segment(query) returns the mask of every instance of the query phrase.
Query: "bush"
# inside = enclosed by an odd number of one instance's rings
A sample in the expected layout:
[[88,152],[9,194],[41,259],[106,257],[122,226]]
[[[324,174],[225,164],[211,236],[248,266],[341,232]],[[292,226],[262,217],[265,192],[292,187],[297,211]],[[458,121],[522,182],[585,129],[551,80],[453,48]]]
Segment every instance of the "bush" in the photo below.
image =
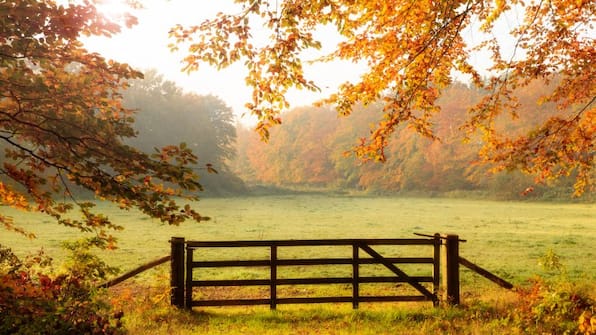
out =
[[592,335],[596,334],[595,302],[589,293],[591,289],[572,282],[567,277],[565,268],[560,259],[553,251],[549,250],[539,261],[552,278],[546,279],[539,277],[532,279],[530,287],[518,290],[520,296],[519,305],[515,308],[513,318],[520,323],[521,328],[531,333],[562,334],[579,334]]
[[519,291],[520,297],[520,303],[514,311],[513,317],[520,323],[521,328],[531,332],[554,334],[596,334],[596,318],[594,318],[594,302],[583,289],[571,282],[548,282],[541,278],[535,278],[529,288]]
[[[0,246],[0,334],[120,334],[124,333],[120,319],[121,315],[111,315],[109,306],[99,298],[93,283],[98,279],[97,274],[109,273],[112,269],[108,267],[94,272],[72,271],[56,274],[51,259],[42,252],[21,262],[9,249]],[[82,264],[76,262],[90,255],[88,244],[80,243],[70,250],[79,252],[66,268],[71,270],[87,268]],[[86,259],[101,267],[105,265],[92,256]]]

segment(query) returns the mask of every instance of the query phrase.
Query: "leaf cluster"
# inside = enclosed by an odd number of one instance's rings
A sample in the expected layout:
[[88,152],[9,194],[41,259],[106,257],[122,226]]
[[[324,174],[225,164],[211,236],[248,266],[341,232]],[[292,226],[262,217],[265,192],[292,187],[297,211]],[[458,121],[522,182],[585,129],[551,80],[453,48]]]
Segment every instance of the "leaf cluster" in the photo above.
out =
[[594,320],[595,303],[592,297],[577,285],[566,280],[560,280],[549,281],[542,278],[536,278],[530,287],[519,290],[519,300],[524,302],[511,311],[511,319],[519,324],[520,328],[530,332],[534,332],[562,334],[592,334],[594,330],[593,324]]
[[[52,260],[42,253],[28,258],[23,261],[19,260],[9,249],[0,246],[0,333],[9,334],[123,334],[124,330],[120,321],[120,316],[111,315],[110,310],[106,303],[99,298],[91,285],[94,276],[90,273],[84,272],[69,272],[57,274],[53,271]],[[88,256],[88,249],[79,244],[76,249]],[[77,267],[84,267],[93,263],[77,262]],[[75,256],[78,260],[82,261],[80,254]]]
[[[234,14],[221,14],[196,26],[172,28],[173,48],[186,47],[188,55],[185,59],[186,71],[196,71],[201,62],[223,68],[241,60],[249,72],[245,82],[254,89],[252,100],[245,106],[261,120],[256,129],[264,139],[268,138],[271,126],[281,123],[280,112],[288,107],[285,95],[290,87],[316,90],[316,84],[303,76],[303,55],[306,50],[323,48],[323,42],[314,37],[320,26],[333,27],[342,38],[330,53],[318,60],[324,62],[340,59],[367,65],[368,69],[356,82],[346,82],[320,104],[332,105],[341,116],[351,114],[355,106],[381,102],[383,106],[369,135],[353,149],[356,154],[366,160],[386,161],[385,149],[396,130],[404,125],[431,139],[438,139],[432,128],[431,116],[442,112],[436,101],[457,75],[469,78],[469,82],[486,93],[479,102],[469,105],[467,120],[463,127],[471,137],[480,132],[485,144],[480,152],[484,161],[498,165],[498,169],[518,169],[540,174],[545,181],[576,173],[575,194],[579,195],[594,188],[594,102],[596,98],[593,27],[596,5],[590,1],[473,1],[469,0],[417,1],[392,0],[383,2],[340,0],[279,1],[243,0],[241,12]],[[519,104],[512,92],[524,88],[537,79],[554,83],[550,90],[543,92],[537,101],[554,103],[566,115],[548,120],[531,131],[521,134],[499,132],[494,120],[501,115],[519,116]],[[473,63],[474,55],[486,55],[490,65]],[[519,18],[504,34],[502,24],[511,18]],[[263,29],[269,34],[268,39],[257,38]],[[512,48],[503,43],[503,38],[513,41]],[[464,37],[474,35],[474,44]]]
[[[118,203],[124,209],[136,207],[146,214],[171,224],[177,224],[188,219],[199,221],[203,217],[194,210],[181,208],[173,198],[180,196],[195,199],[195,192],[201,190],[197,175],[187,166],[196,162],[196,157],[189,148],[178,146],[167,146],[150,155],[126,144],[125,139],[134,136],[134,111],[123,107],[121,92],[127,88],[130,80],[141,78],[142,74],[128,65],[109,60],[84,48],[78,37],[89,35],[113,35],[121,28],[98,13],[94,3],[89,1],[59,5],[52,1],[19,0],[0,3],[0,143],[2,162],[0,169],[0,203],[29,211],[39,211],[47,214],[63,225],[75,227],[85,232],[93,232],[108,246],[113,246],[113,239],[105,229],[120,229],[105,216],[92,212],[93,203],[79,201],[72,195],[79,189],[90,190],[95,197]],[[8,217],[0,214],[0,224],[9,229],[24,232]],[[68,214],[78,207],[79,216]]]

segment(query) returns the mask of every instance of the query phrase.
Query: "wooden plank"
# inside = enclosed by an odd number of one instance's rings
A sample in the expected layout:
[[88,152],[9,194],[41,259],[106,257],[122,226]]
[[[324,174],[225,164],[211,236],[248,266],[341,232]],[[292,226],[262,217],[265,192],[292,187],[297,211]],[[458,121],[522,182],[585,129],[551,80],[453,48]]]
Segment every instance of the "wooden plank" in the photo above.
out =
[[278,285],[307,285],[328,284],[348,284],[352,283],[352,278],[346,277],[329,277],[325,278],[290,278],[278,279]]
[[[320,265],[352,265],[354,261],[350,258],[312,258],[308,259],[277,259],[277,266],[297,266]],[[192,264],[192,268],[228,267],[243,267],[270,266],[270,260],[224,260],[220,261],[194,261]],[[433,258],[429,257],[396,257],[394,258],[385,258],[386,260],[395,264],[433,264]],[[358,264],[382,264],[379,260],[372,258],[358,259]]]
[[361,302],[408,302],[429,301],[433,301],[427,297],[423,295],[418,296],[361,296],[360,299]]
[[266,305],[270,303],[270,299],[235,299],[233,300],[205,300],[193,301],[191,305],[192,307],[209,306],[229,306],[252,305]]
[[256,267],[258,266],[269,267],[271,263],[270,260],[226,260],[224,261],[195,261],[191,264],[193,268],[201,268],[222,267]]
[[492,281],[502,287],[510,290],[514,288],[514,285],[503,279],[497,276],[485,269],[475,264],[460,256],[459,259],[459,263],[465,266],[471,270]]
[[424,282],[433,283],[433,277],[429,276],[410,276],[407,278],[398,277],[394,276],[380,276],[376,277],[375,276],[371,277],[360,277],[360,283],[409,283],[409,279],[418,282]]
[[124,273],[124,274],[105,283],[100,285],[99,288],[108,288],[118,284],[134,276],[152,268],[159,265],[168,262],[172,258],[168,255],[155,260],[140,266],[128,272]]
[[235,279],[233,280],[199,280],[191,282],[192,287],[203,287],[224,286],[266,286],[271,284],[271,279]]
[[341,297],[302,297],[280,298],[277,299],[278,304],[303,304],[324,303],[347,303],[352,302],[352,296],[347,296]]
[[[280,266],[296,266],[319,265],[352,265],[354,261],[350,258],[312,258],[310,259],[279,259],[276,263]],[[433,257],[398,257],[388,258],[390,257],[384,259],[395,264],[433,264]],[[374,258],[360,258],[356,261],[361,265],[372,264],[381,264],[383,263]]]
[[459,265],[459,239],[458,235],[447,235],[444,237],[442,261],[443,265],[444,263],[442,277],[443,275],[443,288],[445,296],[444,300],[447,304],[454,305],[458,305],[460,302],[460,288]]
[[193,270],[192,266],[193,258],[193,249],[187,247],[186,266],[186,274],[185,297],[185,308],[189,310],[192,306],[193,300],[193,285],[192,287],[193,279]]
[[270,264],[271,262],[270,269],[270,309],[274,310],[276,309],[277,291],[277,246],[272,244],[270,252]]
[[278,260],[278,265],[283,266],[299,266],[320,265],[352,265],[352,258],[312,258],[310,259],[282,259]]
[[207,247],[215,248],[224,247],[270,247],[271,245],[284,246],[350,246],[354,244],[383,245],[434,245],[434,239],[410,238],[405,238],[403,239],[338,239],[316,240],[258,240],[260,241],[250,240],[222,241],[187,241],[187,246],[192,248]]
[[[205,307],[230,306],[253,305],[266,305],[270,303],[270,299],[231,299],[227,300],[208,300],[192,301],[192,307]],[[337,297],[302,297],[280,298],[277,299],[277,304],[305,304],[328,303],[348,303],[352,301],[352,297],[344,296],[339,296]],[[432,301],[424,296],[360,296],[360,302],[411,302]]]
[[178,237],[172,237],[170,241],[171,249],[170,254],[171,258],[170,277],[170,286],[171,290],[170,297],[171,304],[179,308],[183,308],[185,299],[185,253],[184,248],[186,239]]
[[359,253],[359,249],[358,245],[354,244],[353,246],[352,265],[352,305],[353,309],[357,309],[359,306],[359,281],[360,277],[359,272],[359,260],[360,262]]
[[[330,277],[326,278],[290,278],[276,279],[276,286],[289,285],[307,285],[330,284],[353,284],[353,278],[349,277]],[[191,282],[193,287],[233,286],[262,286],[271,285],[271,280],[267,279],[233,279],[231,280],[200,280]],[[412,276],[408,278],[405,278],[393,276],[382,277],[359,277],[359,283],[408,283],[408,280],[414,280],[418,282],[427,282],[431,283],[433,281],[433,277],[427,276]]]
[[[433,238],[437,235],[439,235],[438,238],[441,239],[446,239],[446,236],[439,236],[441,235],[437,233],[433,235],[428,234],[416,233],[412,233],[415,235],[425,237],[429,237]],[[467,242],[467,240],[461,239],[459,239],[459,242]]]
[[[347,303],[352,301],[352,297],[294,297],[290,298],[278,298],[278,304],[300,304],[323,303],[340,303],[345,302]],[[428,297],[422,295],[418,296],[360,296],[359,299],[360,302],[404,302],[427,301],[432,301]]]
[[[440,282],[440,264],[441,260],[440,255],[441,243],[442,245],[440,234],[437,233],[433,236],[435,241],[433,249],[433,294],[437,297],[439,296]],[[439,304],[439,299],[434,299],[433,304],[436,308]]]
[[[193,281],[192,284],[195,287],[229,286],[262,286],[271,285],[271,280],[267,279],[237,279],[233,280],[209,280]],[[352,278],[349,278],[292,278],[276,279],[276,285],[304,285],[327,284],[348,284],[352,283]]]

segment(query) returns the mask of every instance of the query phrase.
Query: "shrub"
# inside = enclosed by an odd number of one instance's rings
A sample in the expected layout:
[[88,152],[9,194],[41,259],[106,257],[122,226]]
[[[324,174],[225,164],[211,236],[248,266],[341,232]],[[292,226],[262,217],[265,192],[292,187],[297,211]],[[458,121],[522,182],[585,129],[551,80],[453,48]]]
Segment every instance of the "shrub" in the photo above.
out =
[[549,250],[542,258],[540,262],[551,276],[549,280],[539,277],[532,279],[530,287],[517,290],[520,296],[519,305],[515,308],[513,318],[519,322],[522,329],[532,333],[563,334],[579,334],[592,335],[596,334],[595,302],[589,294],[589,289],[572,282],[567,277],[565,268],[560,259],[553,251]]
[[[52,260],[42,252],[23,261],[18,258],[8,249],[0,246],[0,334],[120,334],[124,332],[119,319],[120,315],[110,315],[110,307],[100,299],[94,287],[93,282],[98,279],[98,274],[105,274],[111,272],[112,268],[106,268],[98,272],[68,271],[57,274],[52,265]],[[89,257],[89,244],[80,243],[70,250],[80,252],[65,269],[73,270],[86,268],[79,256]],[[102,262],[97,263],[97,259],[93,257],[86,258],[97,266],[105,266]]]

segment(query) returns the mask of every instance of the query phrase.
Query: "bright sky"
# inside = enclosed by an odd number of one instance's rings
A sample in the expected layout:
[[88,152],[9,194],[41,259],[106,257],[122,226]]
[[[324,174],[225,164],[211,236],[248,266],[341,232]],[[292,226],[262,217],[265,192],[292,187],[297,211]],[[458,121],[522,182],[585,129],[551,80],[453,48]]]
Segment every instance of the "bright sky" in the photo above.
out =
[[[204,95],[212,94],[220,98],[233,109],[239,121],[245,124],[254,123],[254,118],[245,114],[244,104],[250,100],[252,92],[245,84],[244,79],[246,72],[241,62],[226,69],[219,71],[206,65],[202,66],[199,71],[188,74],[181,72],[182,60],[185,55],[184,49],[177,53],[170,52],[168,45],[171,41],[168,37],[169,29],[178,24],[185,26],[199,24],[206,19],[214,18],[218,12],[239,13],[241,8],[231,0],[138,0],[145,8],[138,10],[133,10],[125,4],[126,0],[100,0],[103,4],[98,7],[109,17],[116,19],[127,11],[136,16],[139,23],[130,29],[124,28],[122,32],[110,38],[100,37],[86,38],[84,42],[89,50],[101,53],[105,57],[126,63],[141,71],[155,68],[167,79],[175,82],[186,91]],[[308,91],[293,91],[286,95],[292,107],[310,104],[333,93],[338,85],[346,81],[356,81],[364,70],[364,66],[358,66],[352,63],[336,61],[331,63],[317,64],[305,67],[305,78],[312,80],[321,88],[321,92],[315,93]],[[511,52],[512,56],[514,42],[506,33],[523,20],[515,7],[511,15],[502,17],[497,24],[495,32],[502,43],[502,50]],[[474,23],[463,36],[470,45],[476,44],[484,38],[474,27],[478,23]],[[329,29],[320,31],[319,39],[325,42],[339,40],[338,34]],[[488,54],[473,54],[471,60],[472,64],[484,64],[483,68],[487,67]],[[313,59],[332,50],[323,50],[317,55],[311,55]],[[323,43],[329,47],[333,47],[335,43]],[[522,53],[518,50],[517,57]]]
[[[213,18],[219,11],[234,13],[240,9],[230,0],[140,0],[145,8],[131,13],[138,18],[139,24],[130,29],[124,28],[121,33],[111,38],[95,37],[84,39],[85,44],[89,50],[98,52],[108,58],[127,63],[139,70],[155,68],[167,79],[175,82],[185,90],[203,95],[212,94],[219,97],[229,105],[239,117],[245,112],[244,104],[249,101],[252,93],[244,84],[245,71],[241,63],[236,64],[229,68],[219,71],[206,65],[197,72],[186,74],[181,72],[184,50],[176,54],[170,52],[167,45],[171,42],[168,38],[168,31],[176,24],[188,25],[197,24],[208,18]],[[305,77],[315,81],[322,89],[321,93],[302,91],[291,92],[288,98],[293,107],[309,104],[326,96],[339,84],[348,80],[356,80],[361,72],[354,64],[345,62],[318,64],[305,68]],[[120,0],[104,0],[101,10],[110,17],[116,17],[125,11],[132,11]],[[252,119],[247,114],[238,120],[245,123],[251,123]]]

